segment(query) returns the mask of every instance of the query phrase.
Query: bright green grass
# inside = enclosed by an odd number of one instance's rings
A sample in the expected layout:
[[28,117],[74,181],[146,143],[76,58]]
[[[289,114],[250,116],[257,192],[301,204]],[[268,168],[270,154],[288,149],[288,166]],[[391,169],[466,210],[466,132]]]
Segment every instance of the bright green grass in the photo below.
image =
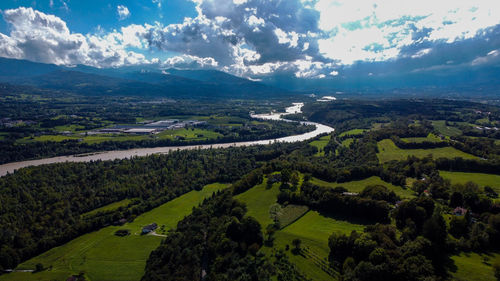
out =
[[351,129],[353,130],[346,131],[341,133],[339,136],[340,137],[348,136],[361,135],[366,131],[368,131],[365,129]]
[[271,189],[266,189],[267,179],[264,179],[263,183],[255,186],[245,192],[235,196],[235,199],[245,203],[247,206],[247,215],[255,218],[260,223],[262,228],[265,229],[266,226],[273,223],[269,211],[270,207],[277,202],[277,196],[279,193],[279,183],[274,183]]
[[120,207],[127,206],[131,201],[131,199],[123,199],[125,200],[118,201],[104,206],[93,210],[89,212],[82,214],[82,216],[89,216],[97,213],[100,212],[110,211],[118,209]]
[[450,179],[452,183],[459,183],[463,184],[469,181],[471,181],[483,187],[488,186],[492,187],[496,192],[500,192],[500,175],[489,174],[479,173],[454,172],[445,171],[439,171],[441,176],[446,179]]
[[[495,260],[500,258],[500,254],[494,254],[486,255],[488,254],[466,253],[460,253],[462,254],[455,256],[450,257],[454,262],[457,268],[456,272],[452,272],[452,276],[457,280],[462,281],[472,281],[476,280],[489,281],[489,280],[493,281],[497,280],[494,275],[493,270],[491,266],[495,261]],[[485,263],[485,259],[487,259]]]
[[407,159],[407,157],[412,155],[421,158],[428,156],[431,153],[435,159],[442,157],[447,158],[451,158],[460,157],[466,159],[478,159],[478,157],[458,150],[452,147],[447,147],[427,149],[401,149],[396,146],[392,140],[388,139],[383,140],[378,142],[378,147],[379,151],[376,155],[381,163],[387,162],[393,160],[403,160]]
[[384,181],[380,177],[374,176],[361,180],[341,183],[336,183],[328,182],[315,178],[311,178],[311,183],[315,184],[315,185],[334,188],[334,187],[341,186],[347,189],[351,192],[355,192],[359,193],[368,185],[381,185],[385,186],[390,190],[394,191],[397,195],[403,198],[411,198],[415,197],[412,191],[408,189],[403,189],[402,187],[396,186]]
[[450,126],[446,126],[445,120],[433,120],[432,123],[433,127],[443,135],[446,136],[454,136],[461,135],[461,130],[455,127]]
[[278,217],[281,229],[287,226],[295,221],[304,215],[309,209],[308,207],[303,205],[298,205],[290,204],[283,208],[282,209]]
[[318,149],[318,151],[316,154],[316,156],[324,156],[324,147],[327,145],[331,138],[331,135],[326,135],[328,136],[323,136],[318,140],[317,140],[310,142],[310,144]]
[[341,142],[342,146],[347,147],[351,146],[349,145],[355,140],[352,138],[348,138],[346,139],[345,139]]
[[[328,255],[328,237],[335,231],[339,231],[345,233],[349,233],[353,230],[363,231],[364,225],[350,223],[346,221],[326,217],[314,211],[309,211],[299,219],[281,230],[276,232],[275,237],[274,249],[284,249],[287,244],[292,247],[292,240],[296,238],[301,239],[304,247],[307,247],[318,256],[324,260]],[[279,192],[279,184],[274,184],[271,189],[266,189],[266,178],[263,183],[252,188],[241,194],[234,197],[245,203],[248,211],[247,215],[256,218],[263,228],[272,223],[269,213],[269,208],[276,203],[277,196]],[[289,250],[287,253],[291,260],[298,268],[303,273],[314,280],[333,280],[330,276],[319,268],[312,259],[297,255],[293,255]],[[267,247],[262,247],[265,253],[271,253],[272,249]]]
[[[0,276],[0,280],[16,280],[10,278],[16,278],[20,280],[51,280],[57,276],[59,280],[66,280],[62,276],[66,277],[84,271],[92,281],[119,280],[138,280],[142,277],[147,259],[151,251],[157,248],[163,237],[148,235],[139,235],[142,226],[155,222],[160,226],[164,225],[167,230],[176,227],[178,221],[192,212],[192,208],[217,191],[222,189],[227,185],[219,184],[212,184],[204,187],[202,191],[192,191],[137,217],[132,223],[128,223],[122,226],[112,226],[104,228],[98,231],[83,235],[59,247],[54,248],[18,266],[19,269],[33,269],[37,263],[42,263],[46,267],[53,267],[48,270],[34,274],[27,274],[15,273]],[[125,237],[114,236],[114,232],[119,229],[130,229],[132,234]]]
[[[275,236],[276,238],[274,248],[279,249],[285,249],[287,243],[292,249],[292,241],[297,238],[302,241],[302,247],[308,249],[321,260],[326,261],[329,253],[328,240],[329,236],[334,232],[349,234],[354,230],[362,232],[365,225],[351,223],[347,221],[339,220],[324,216],[315,211],[309,211],[298,220],[285,228],[277,232]],[[290,259],[306,276],[315,280],[332,280],[333,278],[318,267],[314,259],[300,255],[294,255],[289,250],[288,255]]]
[[405,138],[401,138],[402,141],[407,142],[413,143],[430,142],[441,142],[441,139],[435,135],[431,133],[428,133],[430,134],[426,137],[419,137]]

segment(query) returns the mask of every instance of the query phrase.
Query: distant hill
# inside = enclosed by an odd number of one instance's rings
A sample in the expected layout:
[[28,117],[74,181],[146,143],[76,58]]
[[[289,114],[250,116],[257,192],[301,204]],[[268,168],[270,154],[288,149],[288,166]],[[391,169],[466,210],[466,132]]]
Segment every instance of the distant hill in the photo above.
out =
[[234,76],[220,71],[212,70],[183,70],[171,69],[164,71],[148,66],[135,66],[131,67],[100,69],[81,65],[73,67],[67,67],[48,64],[36,63],[24,60],[19,60],[0,58],[0,82],[6,82],[17,85],[28,85],[41,88],[54,89],[88,95],[128,95],[174,97],[179,98],[269,98],[269,96],[278,96],[295,94],[291,91],[281,89]]

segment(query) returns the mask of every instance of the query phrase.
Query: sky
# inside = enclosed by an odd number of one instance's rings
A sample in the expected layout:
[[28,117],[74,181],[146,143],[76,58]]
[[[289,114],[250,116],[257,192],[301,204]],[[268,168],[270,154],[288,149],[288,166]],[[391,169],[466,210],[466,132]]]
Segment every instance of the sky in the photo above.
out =
[[393,72],[416,73],[430,71],[452,71],[457,69],[500,66],[500,1],[496,0],[284,0],[149,0],[127,1],[73,0],[1,0],[0,5],[0,56],[68,66],[80,64],[103,68],[145,64],[162,68],[173,67],[191,69],[208,68],[221,70],[239,76],[257,80],[273,75],[286,75],[307,79],[331,79],[348,75],[378,76]]

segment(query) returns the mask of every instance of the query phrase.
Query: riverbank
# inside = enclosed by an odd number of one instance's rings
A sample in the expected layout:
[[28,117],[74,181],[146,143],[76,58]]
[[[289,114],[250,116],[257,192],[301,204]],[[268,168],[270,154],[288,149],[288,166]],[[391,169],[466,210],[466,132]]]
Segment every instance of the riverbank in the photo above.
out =
[[[25,167],[56,163],[73,162],[87,162],[100,160],[103,161],[151,155],[154,154],[163,154],[178,150],[207,149],[211,149],[260,145],[265,145],[277,142],[289,143],[302,141],[310,139],[322,134],[333,132],[334,128],[321,124],[313,122],[307,122],[303,121],[302,124],[313,125],[317,128],[313,131],[302,134],[266,140],[222,143],[198,145],[174,146],[147,148],[139,148],[133,149],[108,151],[82,155],[76,155],[62,156],[24,161],[8,163],[0,165],[0,176],[4,176],[17,170]],[[284,113],[276,113],[251,115],[252,118],[260,119],[277,120],[288,122],[297,122],[281,117],[290,114],[300,113],[303,103],[294,103],[292,106],[288,107]]]

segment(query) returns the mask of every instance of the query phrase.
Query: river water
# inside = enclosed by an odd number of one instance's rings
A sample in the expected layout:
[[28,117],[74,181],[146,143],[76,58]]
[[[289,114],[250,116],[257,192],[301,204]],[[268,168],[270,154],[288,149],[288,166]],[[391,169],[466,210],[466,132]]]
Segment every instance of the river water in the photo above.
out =
[[[99,160],[111,160],[128,158],[136,156],[145,156],[153,154],[162,154],[177,150],[199,149],[222,148],[258,145],[265,145],[277,142],[283,142],[287,143],[303,141],[317,136],[321,134],[333,132],[334,128],[321,124],[313,122],[301,122],[299,123],[317,126],[315,130],[302,134],[266,140],[224,143],[182,146],[173,146],[149,148],[138,148],[126,150],[119,150],[100,152],[82,155],[76,155],[62,156],[32,160],[8,163],[0,165],[0,176],[4,176],[8,173],[12,173],[18,169],[30,166],[35,166],[47,164],[66,162],[87,162]],[[303,103],[293,103],[293,105],[287,108],[285,113],[253,114],[250,116],[257,119],[274,120],[278,120],[290,122],[295,122],[282,117],[289,114],[300,113]]]

